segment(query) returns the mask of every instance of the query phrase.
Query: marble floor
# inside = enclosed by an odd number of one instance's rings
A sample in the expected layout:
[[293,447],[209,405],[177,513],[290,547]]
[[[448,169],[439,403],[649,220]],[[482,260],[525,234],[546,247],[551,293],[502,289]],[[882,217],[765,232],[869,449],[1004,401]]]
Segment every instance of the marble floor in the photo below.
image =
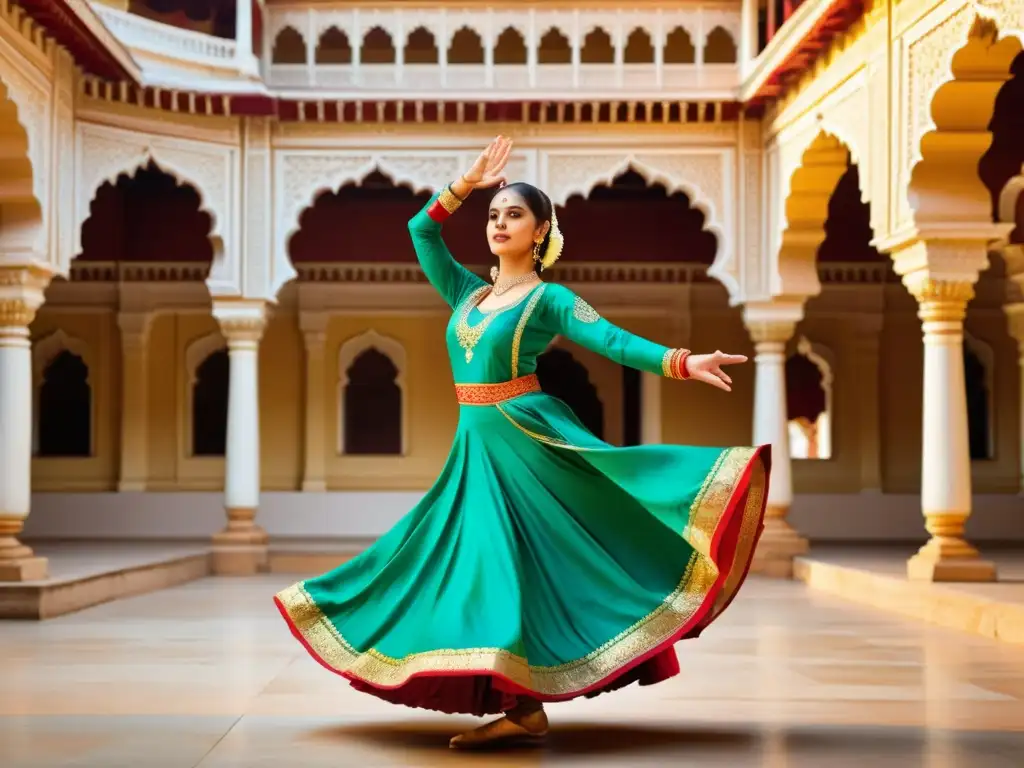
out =
[[446,749],[449,736],[480,721],[394,707],[357,693],[312,661],[290,636],[269,598],[294,578],[276,575],[237,579],[208,579],[95,607],[44,622],[0,622],[0,764],[6,768],[73,766],[85,768],[316,768],[320,766],[712,766],[780,768],[889,768],[1018,768],[1024,764],[1024,649],[877,611],[814,592],[799,583],[751,579],[729,611],[701,639],[678,646],[684,674],[664,684],[550,707],[553,732],[546,748],[499,754],[461,754]]

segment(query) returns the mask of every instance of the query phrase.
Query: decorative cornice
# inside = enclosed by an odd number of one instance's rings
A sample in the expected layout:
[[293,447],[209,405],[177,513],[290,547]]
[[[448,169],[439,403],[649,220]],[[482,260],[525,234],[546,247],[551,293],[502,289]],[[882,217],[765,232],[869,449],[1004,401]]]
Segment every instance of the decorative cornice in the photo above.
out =
[[492,101],[445,99],[423,100],[387,99],[330,99],[300,98],[278,95],[264,88],[242,93],[208,93],[167,88],[108,82],[97,78],[82,78],[81,91],[85,97],[102,101],[202,116],[227,116],[274,117],[283,122],[355,124],[471,124],[664,125],[727,123],[760,116],[760,108],[745,108],[735,100],[683,101],[660,99],[638,100],[595,100],[582,97],[560,101]]
[[[681,263],[605,263],[565,262],[545,274],[545,279],[563,283],[645,283],[668,284],[716,284],[715,280],[708,276],[706,265]],[[71,265],[70,283],[189,283],[205,281],[210,265],[201,263],[123,262],[76,261]],[[295,265],[300,283],[319,283],[418,284],[427,282],[422,270],[417,264],[346,263],[340,262],[301,262]],[[862,285],[899,282],[889,262],[869,263],[834,262],[817,265],[821,283],[841,285]],[[469,269],[482,277],[486,277],[487,269],[484,265],[468,265]]]

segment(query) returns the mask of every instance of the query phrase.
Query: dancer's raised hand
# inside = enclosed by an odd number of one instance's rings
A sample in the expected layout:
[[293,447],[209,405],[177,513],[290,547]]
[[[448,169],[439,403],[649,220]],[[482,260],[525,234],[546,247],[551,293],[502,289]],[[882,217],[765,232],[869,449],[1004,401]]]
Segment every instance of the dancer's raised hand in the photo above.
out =
[[508,161],[513,143],[511,139],[503,136],[497,136],[482,152],[468,171],[464,173],[461,180],[471,189],[480,189],[493,187],[506,180],[502,173]]
[[706,383],[729,392],[731,388],[732,379],[721,370],[721,366],[740,364],[746,362],[748,358],[742,355],[729,355],[716,350],[713,354],[692,354],[687,356],[685,362],[686,371],[690,378]]

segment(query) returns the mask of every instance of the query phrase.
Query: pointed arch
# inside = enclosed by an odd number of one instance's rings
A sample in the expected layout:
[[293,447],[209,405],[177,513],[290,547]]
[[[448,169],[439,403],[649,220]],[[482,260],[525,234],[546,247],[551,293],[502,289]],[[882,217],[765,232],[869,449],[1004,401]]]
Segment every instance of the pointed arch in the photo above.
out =
[[[33,385],[33,428],[32,443],[33,455],[44,457],[68,456],[81,457],[92,456],[95,448],[96,402],[91,374],[96,368],[92,350],[84,341],[59,329],[33,343],[32,351]],[[54,366],[60,366],[64,375],[73,377],[74,381],[52,381],[47,378]],[[64,387],[51,393],[56,400],[51,403],[47,394],[47,386]],[[46,422],[50,417],[57,420],[48,426]],[[55,407],[60,409],[59,413],[52,412]]]
[[[220,448],[221,436],[226,447],[228,379],[224,379],[224,370],[203,370],[204,365],[216,359],[214,366],[219,369],[227,365],[227,343],[219,330],[194,339],[186,348],[184,371],[184,395],[181,401],[185,404],[180,421],[182,428],[184,454],[189,457],[219,457],[223,455],[216,450]],[[201,441],[202,445],[197,446],[197,423],[204,420],[203,430],[211,432],[208,440],[205,436]],[[203,380],[203,373],[213,374],[216,380]],[[203,388],[197,403],[197,386]],[[228,366],[227,372],[228,378],[231,372]],[[222,402],[222,407],[215,407]]]
[[[352,63],[353,52],[348,35],[338,27],[331,25],[321,34],[318,40],[314,55],[317,64],[332,64],[347,65]],[[294,63],[306,63],[303,61]]]
[[[307,63],[307,50],[306,41],[302,34],[294,27],[287,24],[274,35],[271,51],[271,64],[300,65]],[[317,63],[326,63],[320,62],[318,56]],[[319,44],[316,51],[319,53]]]
[[524,65],[528,63],[528,55],[526,41],[523,32],[511,25],[504,28],[496,38],[493,50],[493,57],[495,65]]
[[[337,385],[338,423],[337,452],[340,456],[353,454],[347,442],[353,415],[349,413],[351,407],[364,409],[366,416],[377,420],[377,428],[388,432],[378,442],[390,448],[397,442],[397,451],[385,453],[403,457],[409,453],[408,431],[407,360],[406,350],[400,342],[371,329],[348,339],[340,345],[338,352]],[[362,361],[370,363],[365,372],[372,380],[353,381],[353,370]],[[383,360],[369,360],[367,356],[375,353]],[[352,385],[358,386],[360,391],[349,391]],[[354,453],[367,453],[360,450]]]

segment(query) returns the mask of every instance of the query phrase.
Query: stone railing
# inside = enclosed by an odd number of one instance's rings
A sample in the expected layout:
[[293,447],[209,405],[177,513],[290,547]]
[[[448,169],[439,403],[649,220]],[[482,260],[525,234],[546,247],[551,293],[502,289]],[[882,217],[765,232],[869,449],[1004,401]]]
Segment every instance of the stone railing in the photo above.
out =
[[477,100],[563,97],[576,94],[596,98],[628,94],[635,99],[692,96],[710,100],[735,98],[741,81],[737,53],[741,21],[740,2],[673,3],[652,9],[559,7],[557,2],[528,7],[490,7],[475,3],[438,5],[432,8],[373,7],[335,1],[305,6],[267,5],[264,51],[267,84],[278,91],[350,98],[353,91],[398,98],[441,96]]
[[165,24],[98,3],[92,3],[93,8],[112,33],[134,53],[155,57],[169,64],[179,63],[188,67],[210,67],[222,69],[234,69],[236,56],[234,41]]

